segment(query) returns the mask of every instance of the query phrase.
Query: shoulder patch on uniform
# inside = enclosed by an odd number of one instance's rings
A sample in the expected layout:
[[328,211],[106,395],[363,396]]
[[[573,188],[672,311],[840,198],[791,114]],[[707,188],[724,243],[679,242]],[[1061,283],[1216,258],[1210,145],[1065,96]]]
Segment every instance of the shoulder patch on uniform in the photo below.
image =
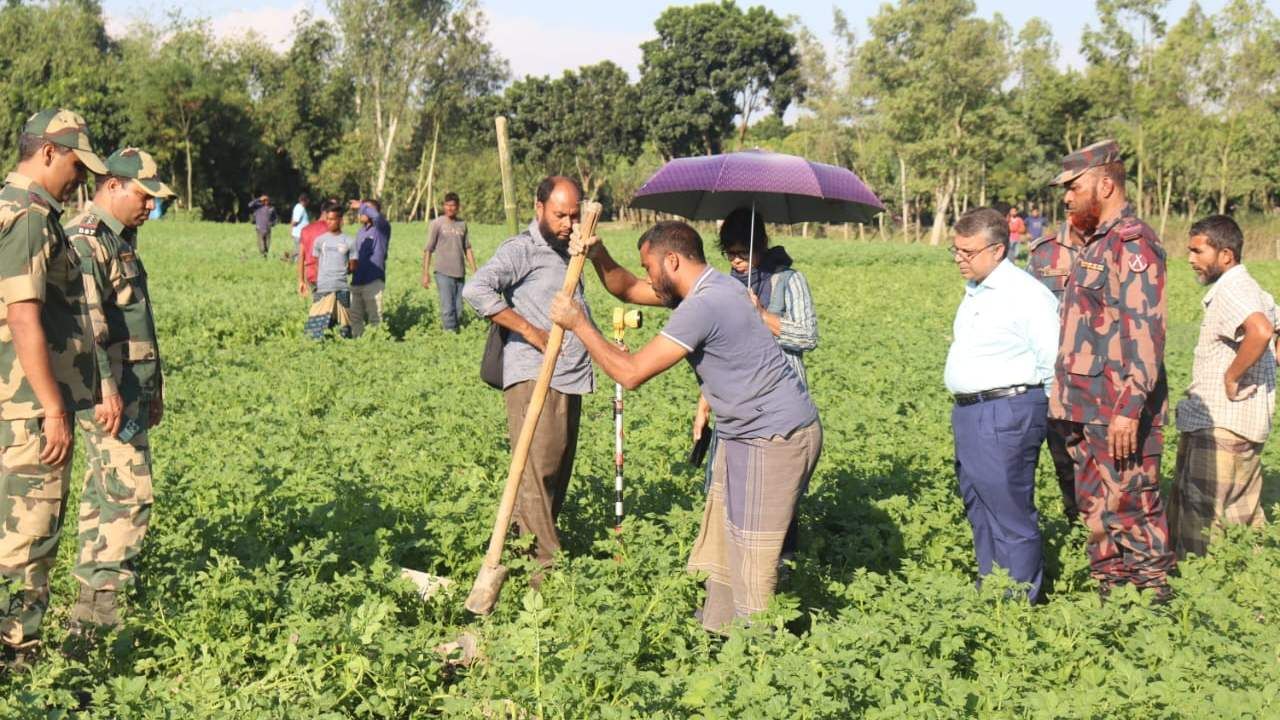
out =
[[82,235],[89,236],[96,236],[100,222],[99,218],[94,213],[88,213],[80,220],[77,226],[77,232]]
[[1142,273],[1149,267],[1149,263],[1143,255],[1139,254],[1134,254],[1129,256],[1127,264],[1130,270],[1135,273]]

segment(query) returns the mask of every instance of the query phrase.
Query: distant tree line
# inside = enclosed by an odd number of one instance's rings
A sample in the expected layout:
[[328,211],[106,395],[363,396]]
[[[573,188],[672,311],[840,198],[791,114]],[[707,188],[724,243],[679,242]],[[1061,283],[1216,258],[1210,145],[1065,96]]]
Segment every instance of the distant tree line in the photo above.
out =
[[244,218],[247,199],[260,192],[287,199],[306,189],[314,196],[378,196],[394,218],[419,218],[431,212],[447,189],[462,194],[468,217],[496,222],[503,216],[492,117],[508,116],[519,189],[550,171],[574,176],[615,215],[623,214],[642,181],[667,158],[757,147],[792,153],[852,168],[874,187],[889,209],[884,221],[891,232],[937,243],[954,215],[975,204],[1055,202],[1043,186],[1060,156],[1102,137],[1116,137],[1125,149],[1132,199],[1153,222],[1211,211],[1247,210],[1274,213],[1280,200],[1280,22],[1261,0],[1234,0],[1210,14],[1195,3],[1176,22],[1166,17],[1167,0],[1099,0],[1076,50],[1084,66],[1065,70],[1048,24],[1036,18],[1015,30],[1001,16],[979,17],[971,0],[896,0],[871,18],[867,37],[857,37],[842,11],[833,11],[834,49],[795,19],[727,0],[664,10],[643,50],[638,82],[608,61],[548,77],[511,78],[508,64],[487,38],[487,20],[476,0],[328,0],[331,19],[300,15],[290,49],[277,53],[256,36],[218,40],[206,22],[175,18],[162,25],[133,25],[121,38],[107,36],[101,6],[93,0],[9,1],[0,11],[0,31],[10,37],[57,38],[57,42],[12,43],[0,49],[0,132],[12,139],[29,112],[60,104],[84,113],[104,151],[131,143],[153,152],[186,209],[206,219]]

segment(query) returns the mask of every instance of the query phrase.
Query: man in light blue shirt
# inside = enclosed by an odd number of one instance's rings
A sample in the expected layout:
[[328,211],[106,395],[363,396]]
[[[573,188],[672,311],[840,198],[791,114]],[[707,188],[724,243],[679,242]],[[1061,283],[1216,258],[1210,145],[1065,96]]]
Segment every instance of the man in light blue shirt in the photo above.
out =
[[965,295],[957,311],[945,372],[945,384],[955,399],[952,418],[958,486],[972,529],[980,577],[991,572],[995,565],[1005,568],[1013,579],[1028,585],[1029,600],[1040,601],[1043,570],[1038,514],[1034,502],[1034,481],[1040,446],[1046,436],[1048,385],[1053,381],[1060,327],[1056,297],[1038,281],[1008,260],[1009,230],[1005,217],[994,209],[982,208],[965,213],[956,223],[953,257],[966,282]]
[[293,208],[291,216],[291,235],[293,242],[293,248],[292,255],[285,258],[291,261],[295,259],[299,255],[301,234],[302,228],[310,223],[309,213],[307,207],[309,201],[309,197],[306,193],[302,193],[299,197],[297,202]]

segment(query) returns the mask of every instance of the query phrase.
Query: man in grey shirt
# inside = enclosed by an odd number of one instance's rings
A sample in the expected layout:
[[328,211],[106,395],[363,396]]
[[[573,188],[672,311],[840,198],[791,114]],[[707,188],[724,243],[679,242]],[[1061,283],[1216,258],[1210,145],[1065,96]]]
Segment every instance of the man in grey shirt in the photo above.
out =
[[[560,290],[569,264],[569,238],[580,214],[581,190],[573,179],[556,176],[545,178],[536,189],[535,220],[526,231],[505,241],[463,288],[463,297],[477,313],[506,329],[503,362],[503,384],[511,446],[515,446],[541,365],[551,323],[548,313],[552,300]],[[582,394],[594,391],[594,377],[589,356],[580,339],[571,333],[566,333],[520,486],[513,517],[518,532],[535,534],[535,558],[546,568],[560,548],[556,520],[565,499],[576,450]],[[583,299],[581,282],[574,295]]]
[[687,569],[707,572],[707,596],[699,618],[707,630],[722,632],[733,619],[764,610],[774,592],[783,542],[799,497],[806,489],[821,452],[822,431],[816,407],[741,284],[707,265],[700,236],[683,221],[660,222],[640,237],[638,245],[647,283],[616,264],[596,238],[586,239],[587,249],[608,291],[626,302],[675,308],[662,333],[633,355],[605,339],[592,323],[579,299],[558,293],[550,311],[552,320],[577,336],[603,371],[630,390],[687,358],[716,418],[720,439],[712,464],[712,478],[700,530]]
[[435,219],[430,225],[423,263],[422,286],[429,289],[431,285],[433,255],[439,259],[434,273],[439,296],[442,328],[447,331],[458,332],[463,288],[465,278],[464,259],[472,272],[476,272],[476,263],[469,240],[466,223],[458,218],[460,204],[458,195],[452,191],[445,195],[443,207],[444,215]]

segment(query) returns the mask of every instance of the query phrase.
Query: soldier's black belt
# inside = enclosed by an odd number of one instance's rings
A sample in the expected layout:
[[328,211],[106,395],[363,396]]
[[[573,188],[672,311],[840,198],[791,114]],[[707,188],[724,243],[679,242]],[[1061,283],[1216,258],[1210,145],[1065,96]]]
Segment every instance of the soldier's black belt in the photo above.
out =
[[1043,389],[1043,383],[1033,385],[1019,385],[995,389],[969,394],[954,394],[954,400],[957,405],[966,406],[992,400],[1011,397],[1024,394],[1033,389]]

